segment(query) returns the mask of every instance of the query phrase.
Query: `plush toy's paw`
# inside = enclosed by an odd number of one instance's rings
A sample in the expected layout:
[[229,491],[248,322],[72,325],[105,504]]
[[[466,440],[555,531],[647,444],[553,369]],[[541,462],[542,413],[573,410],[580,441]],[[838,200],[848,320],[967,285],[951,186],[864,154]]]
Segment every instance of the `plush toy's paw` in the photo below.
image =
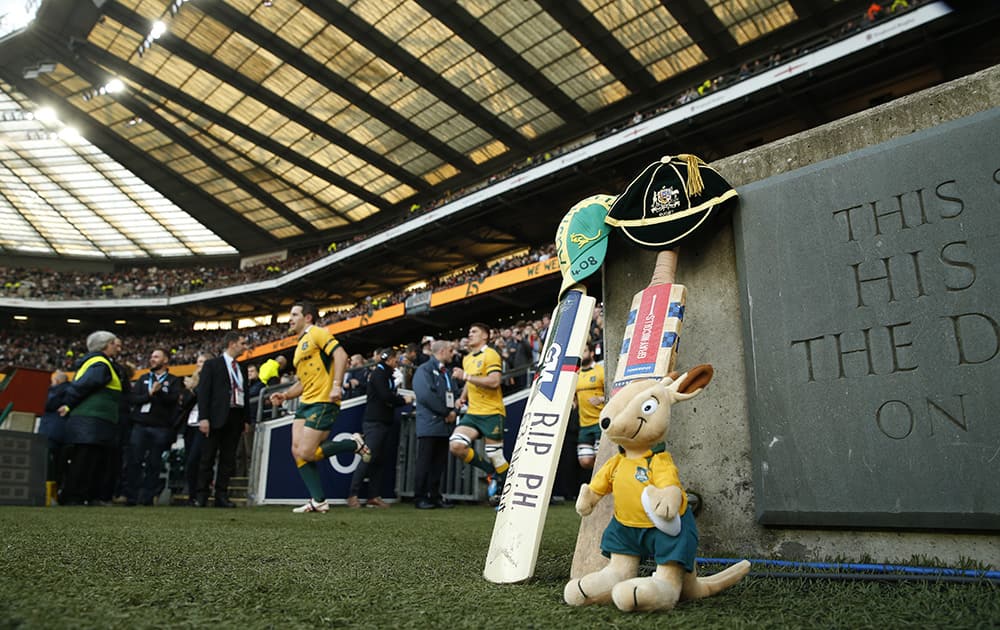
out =
[[669,520],[677,516],[677,510],[672,506],[670,501],[662,497],[653,507],[654,512],[663,519]]
[[[670,486],[663,488],[659,488],[652,486],[647,486],[644,490],[643,494],[648,495],[648,505],[659,517],[669,520],[679,515],[680,507],[683,501],[681,488],[674,486]],[[644,496],[643,502],[644,506],[647,505],[647,501]]]
[[[615,567],[613,561],[610,565],[599,571],[586,575],[579,579],[573,579],[565,585],[563,597],[567,604],[578,606],[610,603],[612,590],[616,583],[629,577],[621,572],[630,568]],[[632,571],[629,575],[633,576],[636,574]],[[639,559],[635,559],[636,567]]]
[[652,576],[641,578],[635,578],[616,584],[612,591],[612,599],[614,603],[620,610],[628,612],[636,611],[641,612],[672,609],[676,604],[680,596],[680,587]]
[[564,589],[564,601],[571,606],[581,606],[587,604],[587,596],[580,586],[580,579],[574,579],[567,583]]
[[647,517],[657,529],[671,536],[677,536],[681,530],[681,521],[679,515],[674,511],[673,516],[669,517],[661,516],[660,509],[665,507],[669,509],[669,502],[662,499],[657,503],[656,497],[661,495],[653,491],[659,490],[659,489],[648,485],[643,491],[640,498],[642,506]]
[[592,491],[587,484],[582,484],[575,506],[577,513],[581,516],[585,517],[592,513],[594,506],[601,497]]

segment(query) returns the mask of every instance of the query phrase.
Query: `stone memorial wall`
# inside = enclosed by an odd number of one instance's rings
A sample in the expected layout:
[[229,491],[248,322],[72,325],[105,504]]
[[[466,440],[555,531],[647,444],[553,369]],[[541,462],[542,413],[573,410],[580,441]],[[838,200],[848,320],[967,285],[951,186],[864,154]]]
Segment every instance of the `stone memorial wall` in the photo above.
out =
[[757,518],[761,524],[1000,530],[1000,142],[1000,110],[994,109],[744,186],[736,228]]

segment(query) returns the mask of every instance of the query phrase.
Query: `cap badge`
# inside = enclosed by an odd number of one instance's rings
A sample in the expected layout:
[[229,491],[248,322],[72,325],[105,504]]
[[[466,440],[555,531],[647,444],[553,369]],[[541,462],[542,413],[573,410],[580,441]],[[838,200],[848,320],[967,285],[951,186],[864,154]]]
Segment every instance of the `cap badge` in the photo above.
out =
[[656,215],[670,214],[681,205],[680,195],[678,190],[672,186],[665,186],[654,193],[651,208],[652,213]]
[[587,235],[580,233],[572,233],[569,240],[581,249],[589,243],[600,239],[604,230],[598,230],[597,234],[592,237],[588,237]]

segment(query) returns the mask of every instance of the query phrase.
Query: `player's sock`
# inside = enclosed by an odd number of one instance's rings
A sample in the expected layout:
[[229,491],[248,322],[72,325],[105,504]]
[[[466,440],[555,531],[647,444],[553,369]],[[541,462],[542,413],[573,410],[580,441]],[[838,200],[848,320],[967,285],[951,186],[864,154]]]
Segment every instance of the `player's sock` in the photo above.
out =
[[494,466],[477,452],[470,447],[467,451],[463,461],[468,464],[480,469],[489,474],[494,472]]
[[509,467],[509,463],[507,462],[503,452],[503,444],[487,444],[484,449],[487,457],[490,461],[496,472],[496,479],[499,492],[503,489],[507,471]]
[[302,459],[296,458],[296,463],[300,475],[314,501],[318,503],[326,500],[316,463]]
[[509,465],[505,463],[502,471],[497,468],[497,483],[500,493],[503,490],[506,478]]
[[352,453],[357,450],[358,444],[352,438],[347,440],[327,441],[318,446],[316,452],[317,459],[323,458],[327,458],[339,453]]

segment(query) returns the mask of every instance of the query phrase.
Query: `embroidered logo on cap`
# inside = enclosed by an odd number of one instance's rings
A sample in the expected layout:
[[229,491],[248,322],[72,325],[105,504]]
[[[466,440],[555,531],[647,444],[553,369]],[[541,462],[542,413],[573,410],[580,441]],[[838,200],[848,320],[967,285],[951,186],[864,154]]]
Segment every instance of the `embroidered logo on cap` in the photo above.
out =
[[651,205],[651,210],[654,215],[661,216],[665,214],[670,214],[681,205],[680,193],[674,186],[665,186],[654,193]]
[[601,238],[603,234],[603,230],[598,230],[597,234],[591,237],[581,233],[572,233],[569,240],[580,248],[582,248],[588,244]]

